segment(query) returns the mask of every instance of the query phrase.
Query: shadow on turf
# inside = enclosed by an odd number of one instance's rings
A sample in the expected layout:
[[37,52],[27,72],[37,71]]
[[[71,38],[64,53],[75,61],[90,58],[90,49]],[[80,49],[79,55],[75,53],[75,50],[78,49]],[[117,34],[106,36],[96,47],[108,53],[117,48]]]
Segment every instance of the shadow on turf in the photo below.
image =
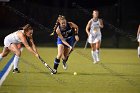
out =
[[132,62],[133,63],[129,63],[125,62],[127,63],[122,62],[120,63],[115,62],[113,63],[104,63],[107,65],[138,65],[139,67],[140,63],[140,62],[136,63]]
[[[84,76],[88,75],[86,76],[91,75],[102,75],[100,76],[104,75],[103,76],[105,75],[109,76],[107,75],[112,75],[109,73],[78,73],[77,71],[77,75],[86,75]],[[60,72],[57,74],[68,75],[75,75],[73,73],[75,72]]]
[[[21,59],[23,62],[24,63],[28,65],[36,70],[38,70],[36,73],[35,71],[33,72],[24,71],[23,73],[27,73],[25,74],[30,73],[28,74],[32,73],[35,74],[40,73],[48,76],[49,77],[50,77],[54,80],[60,84],[65,85],[66,85],[66,82],[63,80],[57,77],[53,77],[53,74],[52,76],[50,72],[43,72],[45,71],[39,68],[39,67],[34,64],[29,62],[26,60],[22,58]],[[48,71],[49,71],[49,70],[48,69]]]
[[33,72],[29,71],[30,72],[26,71],[21,71],[21,73],[25,74],[23,73],[30,74],[38,74],[36,73],[45,74],[50,74],[52,73],[45,71],[47,72],[43,71],[45,72],[32,71]]
[[[84,76],[88,75],[86,76],[90,75],[89,76],[93,75],[104,76],[109,76],[113,74],[107,73],[77,73],[77,75],[86,75]],[[29,72],[25,71],[20,72],[22,73],[25,74],[23,73],[28,74],[37,74],[38,73],[47,75],[51,75],[51,73],[46,71],[47,72],[42,72],[44,71],[40,72],[36,71],[38,72],[34,71],[31,72],[32,71]],[[71,72],[58,72],[57,74],[53,74],[56,75],[75,75]],[[123,76],[122,74],[121,76]],[[125,76],[125,75],[124,74],[124,76]]]
[[[136,75],[132,74],[127,74],[127,75],[119,73],[119,74],[105,73],[95,73],[97,72],[93,73],[78,73],[77,71],[77,75],[82,76],[80,75],[87,76],[125,76],[123,77],[127,76],[136,77],[140,77],[140,74],[134,74]],[[56,75],[58,74],[59,75],[75,75],[71,72],[58,72]],[[45,72],[41,72],[44,73],[45,75]]]

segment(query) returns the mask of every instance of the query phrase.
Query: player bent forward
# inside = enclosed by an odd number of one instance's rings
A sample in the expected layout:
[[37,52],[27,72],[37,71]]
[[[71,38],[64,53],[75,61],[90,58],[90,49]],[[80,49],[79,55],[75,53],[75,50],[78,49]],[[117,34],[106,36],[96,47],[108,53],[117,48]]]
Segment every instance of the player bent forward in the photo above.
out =
[[[0,60],[1,62],[2,58],[8,55],[11,50],[15,55],[13,62],[14,64],[13,73],[18,73],[20,72],[18,68],[18,64],[20,56],[21,56],[21,52],[19,47],[19,43],[20,44],[22,43],[27,49],[28,50],[32,53],[37,57],[39,57],[39,55],[37,51],[36,47],[34,43],[32,35],[33,35],[33,28],[28,24],[24,26],[22,30],[19,30],[10,34],[5,37],[4,42],[4,47],[2,53],[0,53]],[[29,42],[31,46],[30,47],[27,41],[27,38],[29,38]]]

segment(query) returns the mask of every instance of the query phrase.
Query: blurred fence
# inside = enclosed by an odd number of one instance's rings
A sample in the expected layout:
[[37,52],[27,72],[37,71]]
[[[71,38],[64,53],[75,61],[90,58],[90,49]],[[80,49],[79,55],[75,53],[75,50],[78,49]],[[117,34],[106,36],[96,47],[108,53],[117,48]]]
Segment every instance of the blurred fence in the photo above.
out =
[[[16,4],[8,4],[11,8],[7,7],[7,4],[5,5],[0,5],[0,44],[3,44],[3,40],[6,35],[14,31],[18,30],[18,28],[26,24],[26,23],[30,23],[33,26],[34,30],[34,38],[36,43],[39,44],[55,43],[55,41],[56,37],[50,37],[50,35],[49,35],[52,31],[54,25],[59,14],[66,16],[66,19],[75,23],[79,26],[79,33],[81,45],[80,43],[79,46],[84,46],[87,36],[85,29],[87,22],[92,18],[91,14],[93,9],[87,9],[83,10],[75,6],[72,8],[66,8],[52,7],[48,7],[44,5],[40,5],[32,3],[21,3],[17,2]],[[125,47],[123,48],[135,47],[137,46],[137,42],[135,41],[123,34],[119,33],[112,28],[112,24],[118,30],[128,33],[134,37],[136,35],[138,24],[138,20],[133,19],[135,18],[138,19],[138,15],[135,15],[138,13],[129,14],[131,13],[128,13],[133,11],[128,9],[129,5],[125,6],[122,5],[120,10],[120,6],[118,9],[118,5],[113,5],[109,6],[105,6],[96,8],[98,9],[100,13],[100,17],[104,20],[104,27],[102,30],[102,47]],[[39,28],[41,26],[37,24],[38,23],[48,29]],[[22,13],[27,17],[22,16],[18,13],[16,11]],[[32,21],[38,22],[37,23],[36,24]],[[33,19],[33,21],[29,20],[29,19]]]

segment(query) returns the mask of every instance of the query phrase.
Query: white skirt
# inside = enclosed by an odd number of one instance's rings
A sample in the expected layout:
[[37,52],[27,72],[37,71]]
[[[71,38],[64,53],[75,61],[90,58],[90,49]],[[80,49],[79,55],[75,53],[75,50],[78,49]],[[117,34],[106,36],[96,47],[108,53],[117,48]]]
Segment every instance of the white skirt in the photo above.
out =
[[18,41],[16,40],[14,39],[16,38],[14,38],[10,35],[9,35],[5,37],[4,42],[4,47],[9,47],[12,43],[17,44],[22,43]]
[[4,47],[9,47],[10,46],[12,42],[11,42],[9,37],[5,37],[4,42]]
[[89,35],[88,40],[89,43],[96,43],[102,40],[101,39],[102,36],[100,32],[95,32],[97,33],[93,33]]

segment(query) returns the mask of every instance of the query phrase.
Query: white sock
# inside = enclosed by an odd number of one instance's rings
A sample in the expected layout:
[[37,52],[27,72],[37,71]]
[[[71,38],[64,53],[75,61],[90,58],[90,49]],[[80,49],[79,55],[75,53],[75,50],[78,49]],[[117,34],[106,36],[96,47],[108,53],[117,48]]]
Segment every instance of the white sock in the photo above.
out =
[[140,55],[140,45],[138,48],[138,55]]
[[14,64],[14,69],[18,68],[19,56],[15,55],[13,62]]
[[96,53],[95,53],[97,61],[101,61],[99,59],[99,50],[96,50]]
[[0,53],[0,61],[1,61],[3,57],[2,56]]
[[91,54],[94,61],[96,61],[96,51],[91,51]]
[[23,47],[21,47],[20,49],[21,53],[23,51]]

